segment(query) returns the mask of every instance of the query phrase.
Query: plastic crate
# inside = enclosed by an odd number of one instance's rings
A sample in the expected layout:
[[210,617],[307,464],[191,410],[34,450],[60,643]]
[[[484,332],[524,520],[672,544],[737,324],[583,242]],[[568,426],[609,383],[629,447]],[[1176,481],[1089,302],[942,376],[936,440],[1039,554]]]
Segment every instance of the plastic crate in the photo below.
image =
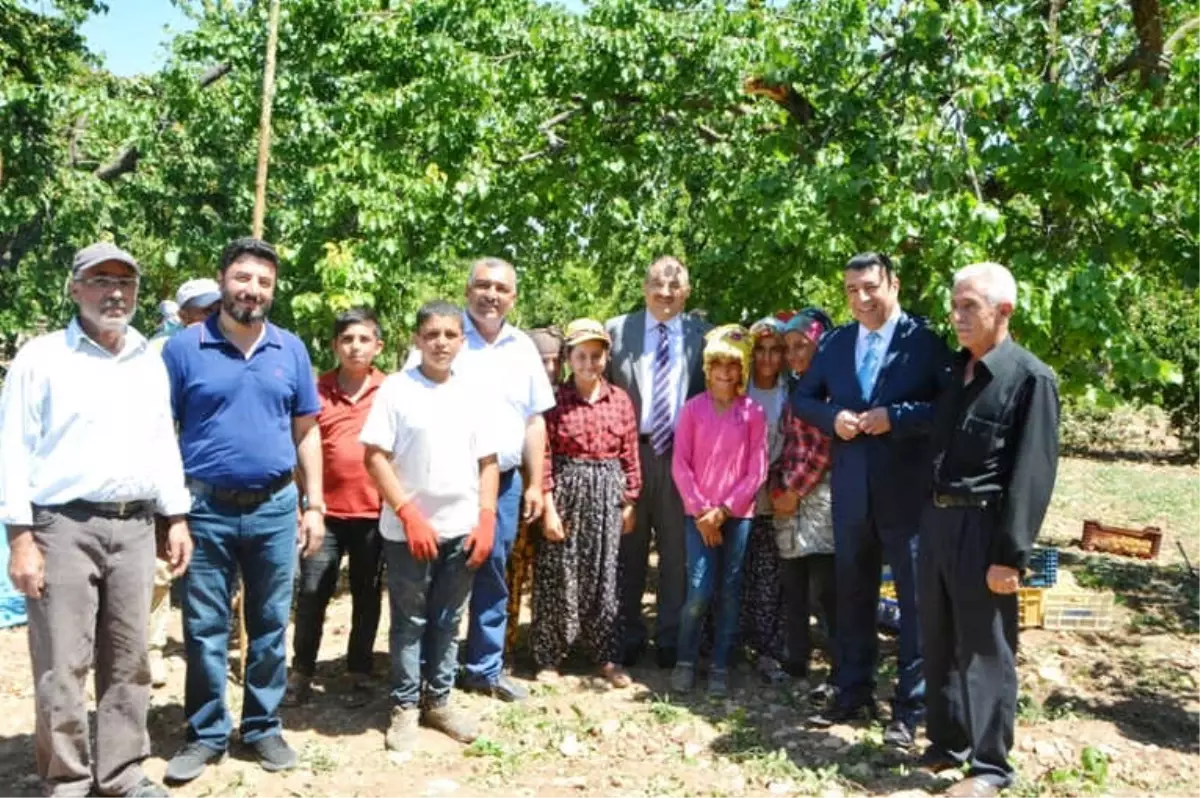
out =
[[900,626],[900,609],[897,601],[890,598],[880,597],[877,608],[877,624],[879,627],[892,632],[899,632]]
[[1018,620],[1020,628],[1029,628],[1042,626],[1044,614],[1044,603],[1045,589],[1036,587],[1021,587],[1018,591]]
[[1161,546],[1163,534],[1160,528],[1151,526],[1138,530],[1105,525],[1093,520],[1086,520],[1083,525],[1083,531],[1080,546],[1085,551],[1097,551],[1150,560],[1158,556]]
[[1026,574],[1022,582],[1023,587],[1038,588],[1048,588],[1057,585],[1059,554],[1058,549],[1053,547],[1040,547],[1033,549],[1030,556]]
[[1044,608],[1042,624],[1045,629],[1107,631],[1113,627],[1115,620],[1115,597],[1112,593],[1102,592],[1085,592],[1047,591],[1044,596]]
[[880,591],[880,596],[886,598],[894,600],[897,598],[896,587],[894,582],[891,581],[881,582]]

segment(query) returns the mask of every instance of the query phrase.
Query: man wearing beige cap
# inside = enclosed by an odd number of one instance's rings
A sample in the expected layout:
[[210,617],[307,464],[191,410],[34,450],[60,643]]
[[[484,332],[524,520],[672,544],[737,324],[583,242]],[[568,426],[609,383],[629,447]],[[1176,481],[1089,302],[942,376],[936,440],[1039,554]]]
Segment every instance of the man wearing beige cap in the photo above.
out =
[[[29,640],[35,684],[37,770],[47,795],[163,796],[167,792],[145,776],[140,764],[150,753],[146,724],[150,680],[146,640],[155,551],[154,512],[168,517],[167,550],[173,573],[186,570],[192,546],[185,515],[190,506],[172,422],[166,366],[129,322],[136,307],[140,268],[132,256],[111,244],[98,242],[76,253],[69,293],[79,309],[67,328],[34,339],[17,352],[0,396],[0,521],[7,525],[11,556],[8,575],[28,600]],[[94,747],[90,738],[86,677],[95,664],[96,730]]]

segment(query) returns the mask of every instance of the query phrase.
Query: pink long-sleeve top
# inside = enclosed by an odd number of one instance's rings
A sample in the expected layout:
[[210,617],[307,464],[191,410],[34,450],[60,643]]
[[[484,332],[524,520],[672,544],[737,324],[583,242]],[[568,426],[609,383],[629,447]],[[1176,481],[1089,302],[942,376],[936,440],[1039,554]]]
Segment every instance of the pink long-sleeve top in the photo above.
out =
[[708,509],[724,505],[735,518],[751,518],[754,514],[756,493],[766,478],[768,465],[767,431],[765,410],[746,395],[738,396],[727,410],[718,414],[709,393],[705,391],[688,401],[681,410],[674,436],[672,475],[683,502],[686,514],[695,517]]

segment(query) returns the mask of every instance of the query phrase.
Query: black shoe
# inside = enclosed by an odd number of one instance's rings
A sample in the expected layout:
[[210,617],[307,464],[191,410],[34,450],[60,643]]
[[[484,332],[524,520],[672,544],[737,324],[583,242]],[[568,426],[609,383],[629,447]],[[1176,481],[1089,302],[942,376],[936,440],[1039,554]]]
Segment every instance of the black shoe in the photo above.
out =
[[873,702],[848,705],[835,703],[826,709],[808,718],[808,723],[813,726],[822,728],[834,725],[868,722],[877,719],[877,712]]
[[471,677],[464,676],[460,681],[459,687],[465,691],[488,695],[502,701],[511,703],[524,701],[530,696],[527,690],[502,674],[495,682],[487,682]]
[[170,794],[165,788],[153,781],[147,777],[143,777],[133,788],[122,794],[126,798],[169,798]]
[[625,668],[637,667],[645,652],[646,646],[644,642],[626,646],[623,652],[621,663]]
[[167,784],[182,784],[193,780],[202,774],[209,764],[217,764],[225,757],[225,750],[215,749],[198,742],[188,742],[170,759],[167,765],[164,780]]
[[896,748],[902,749],[906,751],[912,749],[915,743],[915,726],[903,720],[897,719],[890,722],[884,731],[882,739],[884,744]]
[[921,771],[933,775],[946,771],[961,768],[964,763],[959,759],[939,748],[933,745],[929,745],[917,760],[916,768]]
[[297,763],[297,756],[295,752],[284,740],[280,734],[273,734],[248,745],[254,752],[261,767],[268,772],[277,772],[294,768]]
[[668,670],[674,668],[677,663],[677,650],[672,647],[662,647],[656,649],[656,662],[659,669]]

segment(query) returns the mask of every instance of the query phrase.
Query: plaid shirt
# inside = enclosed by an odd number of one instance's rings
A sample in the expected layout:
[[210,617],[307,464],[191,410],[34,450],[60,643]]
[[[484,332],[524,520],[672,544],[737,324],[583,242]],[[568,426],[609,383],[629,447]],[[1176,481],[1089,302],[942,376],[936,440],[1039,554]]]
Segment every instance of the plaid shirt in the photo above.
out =
[[830,439],[816,427],[804,421],[794,414],[789,407],[785,407],[781,423],[784,435],[783,451],[771,470],[771,484],[793,491],[803,499],[818,483],[830,464]]
[[544,414],[546,429],[546,462],[543,486],[548,493],[554,488],[553,456],[590,460],[619,459],[626,479],[625,501],[631,503],[637,500],[642,484],[638,446],[638,423],[631,400],[626,392],[603,380],[596,401],[593,405],[581,397],[572,380],[555,387],[555,406]]

